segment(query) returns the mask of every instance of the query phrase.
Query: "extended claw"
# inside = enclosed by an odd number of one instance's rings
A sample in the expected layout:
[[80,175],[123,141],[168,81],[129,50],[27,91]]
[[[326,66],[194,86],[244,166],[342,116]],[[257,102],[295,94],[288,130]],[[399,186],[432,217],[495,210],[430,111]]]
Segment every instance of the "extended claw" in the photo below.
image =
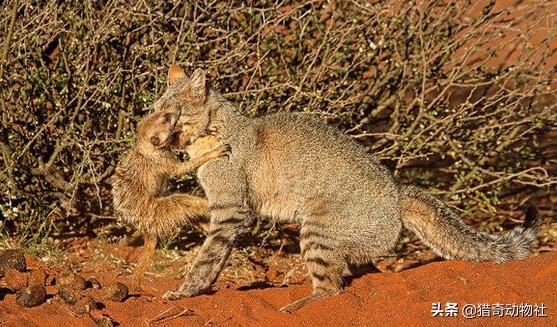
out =
[[223,144],[220,148],[222,154],[227,156],[230,155],[231,151],[231,146],[228,144]]

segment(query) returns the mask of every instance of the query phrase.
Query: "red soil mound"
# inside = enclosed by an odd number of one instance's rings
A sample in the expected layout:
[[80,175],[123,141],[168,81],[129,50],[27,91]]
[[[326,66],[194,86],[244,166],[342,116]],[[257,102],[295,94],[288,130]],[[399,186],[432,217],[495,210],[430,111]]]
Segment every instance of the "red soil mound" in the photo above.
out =
[[[398,273],[371,273],[355,279],[348,285],[343,293],[331,298],[313,303],[292,314],[277,312],[278,308],[310,293],[311,289],[309,283],[290,287],[243,290],[237,289],[223,289],[213,294],[172,302],[165,303],[159,298],[165,291],[176,286],[180,281],[167,278],[157,278],[145,291],[156,296],[152,299],[146,296],[133,296],[122,302],[102,301],[107,306],[98,312],[107,314],[122,326],[270,326],[342,326],[391,325],[402,326],[463,325],[471,322],[478,325],[517,326],[557,326],[557,251],[522,260],[503,264],[483,263],[478,264],[458,261],[446,262],[436,262]],[[0,326],[94,326],[91,318],[72,315],[58,297],[35,308],[22,308],[15,303],[15,295],[0,291]],[[491,317],[464,318],[462,309],[467,305],[489,304]],[[433,304],[439,302],[443,309],[447,303],[458,303],[458,317],[432,317]],[[104,286],[117,279],[111,271],[96,276]],[[502,304],[504,317],[494,317],[495,304]],[[513,313],[512,304],[516,304],[515,313],[520,317],[508,317]],[[189,309],[186,314],[176,317],[172,316]],[[522,317],[530,314],[547,317]],[[50,287],[49,294],[53,294],[54,288]]]

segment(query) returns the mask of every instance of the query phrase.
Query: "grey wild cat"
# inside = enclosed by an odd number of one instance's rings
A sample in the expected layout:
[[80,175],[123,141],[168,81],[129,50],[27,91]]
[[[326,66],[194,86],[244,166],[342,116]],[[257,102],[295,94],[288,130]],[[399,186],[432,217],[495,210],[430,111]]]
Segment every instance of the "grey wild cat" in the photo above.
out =
[[[154,253],[158,237],[172,232],[183,225],[204,223],[209,211],[206,199],[186,194],[165,194],[169,177],[177,177],[184,174],[193,172],[200,166],[210,160],[226,156],[229,147],[223,145],[219,145],[214,136],[199,137],[194,144],[188,144],[178,124],[179,112],[166,110],[157,112],[144,117],[137,126],[137,141],[133,148],[121,157],[113,176],[113,185],[112,189],[114,208],[121,216],[122,220],[135,226],[143,235],[145,244],[132,278],[132,289],[140,289],[141,279],[149,264]],[[188,161],[182,162],[177,159],[170,149],[174,142],[176,146],[187,146],[188,151],[193,154]]]
[[170,84],[164,95],[155,103],[155,110],[181,110],[180,120],[188,134],[200,137],[215,129],[221,141],[232,146],[229,158],[216,159],[201,166],[197,172],[198,179],[209,200],[210,222],[208,235],[183,284],[179,288],[164,295],[167,300],[194,296],[208,289],[224,267],[236,237],[245,232],[256,215],[268,216],[281,221],[301,223],[300,241],[301,253],[313,282],[313,294],[280,309],[291,312],[313,301],[339,293],[343,286],[343,277],[351,275],[353,267],[370,263],[371,259],[393,248],[404,226],[412,231],[438,254],[444,258],[502,262],[526,257],[536,237],[538,219],[534,208],[527,210],[524,224],[504,235],[491,235],[479,232],[467,226],[448,206],[416,187],[398,184],[390,172],[361,146],[337,130],[315,119],[295,114],[279,114],[253,118],[244,117],[215,90],[207,87],[205,73],[198,68],[189,79],[180,67],[172,66],[168,74]]

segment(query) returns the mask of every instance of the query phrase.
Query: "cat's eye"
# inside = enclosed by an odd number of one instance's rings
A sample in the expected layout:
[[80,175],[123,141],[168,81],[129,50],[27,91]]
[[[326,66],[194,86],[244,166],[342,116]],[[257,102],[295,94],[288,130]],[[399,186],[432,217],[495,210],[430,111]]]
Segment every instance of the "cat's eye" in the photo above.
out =
[[158,136],[152,136],[150,139],[151,143],[155,146],[158,146],[160,144],[160,140]]

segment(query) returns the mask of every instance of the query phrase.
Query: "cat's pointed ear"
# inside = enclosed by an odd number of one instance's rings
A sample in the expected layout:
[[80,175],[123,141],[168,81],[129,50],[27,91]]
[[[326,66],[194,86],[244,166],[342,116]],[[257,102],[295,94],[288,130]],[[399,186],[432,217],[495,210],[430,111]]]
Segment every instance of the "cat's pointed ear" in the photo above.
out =
[[178,65],[174,64],[172,65],[171,65],[168,71],[167,82],[168,80],[168,85],[171,85],[175,83],[180,79],[185,78],[187,77],[184,70]]
[[198,68],[194,72],[189,80],[179,93],[185,99],[193,103],[201,103],[205,102],[207,94],[206,75],[205,70]]

